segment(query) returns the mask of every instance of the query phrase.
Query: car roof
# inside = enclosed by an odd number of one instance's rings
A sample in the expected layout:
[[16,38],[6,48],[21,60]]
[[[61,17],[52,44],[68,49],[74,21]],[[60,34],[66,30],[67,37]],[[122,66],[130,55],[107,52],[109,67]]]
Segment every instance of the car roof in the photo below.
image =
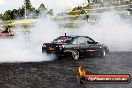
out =
[[78,37],[89,37],[87,36],[58,36],[61,37],[75,37],[73,38]]

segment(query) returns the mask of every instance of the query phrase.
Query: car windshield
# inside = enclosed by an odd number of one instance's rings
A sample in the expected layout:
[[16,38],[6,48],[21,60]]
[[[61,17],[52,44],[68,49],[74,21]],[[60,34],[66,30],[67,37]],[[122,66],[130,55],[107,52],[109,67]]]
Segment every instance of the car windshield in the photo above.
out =
[[74,37],[66,36],[62,36],[58,37],[58,38],[53,40],[53,43],[71,43],[71,42],[73,38]]

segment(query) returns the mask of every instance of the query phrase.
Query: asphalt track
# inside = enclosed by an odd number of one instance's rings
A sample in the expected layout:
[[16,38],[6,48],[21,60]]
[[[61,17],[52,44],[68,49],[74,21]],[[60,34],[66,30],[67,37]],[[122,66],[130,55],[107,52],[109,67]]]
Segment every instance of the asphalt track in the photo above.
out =
[[17,63],[1,63],[0,66],[0,88],[132,88],[132,83],[126,84],[86,84],[82,85],[77,83],[76,76],[78,66],[80,66],[80,65],[86,70],[87,74],[128,74],[132,75],[132,52],[112,52],[104,58],[84,58],[77,61],[71,60],[63,60],[47,62],[43,62]]

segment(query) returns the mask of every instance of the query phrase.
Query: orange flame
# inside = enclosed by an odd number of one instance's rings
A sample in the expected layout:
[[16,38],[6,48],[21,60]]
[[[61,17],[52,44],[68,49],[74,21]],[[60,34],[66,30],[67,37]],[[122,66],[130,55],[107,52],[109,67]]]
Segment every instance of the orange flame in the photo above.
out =
[[79,75],[82,76],[84,76],[86,73],[84,69],[82,69],[81,65],[78,70],[79,71]]

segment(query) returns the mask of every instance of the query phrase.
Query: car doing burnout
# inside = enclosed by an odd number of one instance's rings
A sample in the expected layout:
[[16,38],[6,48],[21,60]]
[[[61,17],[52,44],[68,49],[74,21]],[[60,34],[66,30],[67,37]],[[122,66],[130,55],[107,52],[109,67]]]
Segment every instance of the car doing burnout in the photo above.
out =
[[98,43],[99,42],[96,42],[91,38],[87,36],[68,36],[64,35],[66,36],[61,36],[56,39],[52,40],[54,41],[50,43],[44,43],[42,47],[42,52],[44,52],[48,54],[54,54],[58,57],[69,57],[76,60],[80,58],[79,57],[89,56],[89,55],[100,57],[104,57],[109,51],[108,47],[106,45]]

